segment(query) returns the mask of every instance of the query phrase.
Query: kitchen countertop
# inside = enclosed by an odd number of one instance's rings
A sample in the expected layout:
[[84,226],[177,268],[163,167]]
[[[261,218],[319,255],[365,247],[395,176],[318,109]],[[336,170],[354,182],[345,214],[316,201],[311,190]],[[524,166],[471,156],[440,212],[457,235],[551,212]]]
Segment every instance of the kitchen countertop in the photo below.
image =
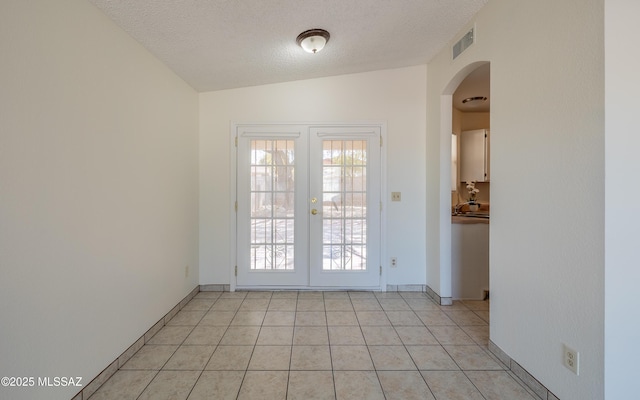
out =
[[[473,217],[465,216],[466,213],[470,212],[468,204],[464,204],[457,208],[461,214],[456,215],[452,215],[452,224],[489,224],[489,218]],[[480,204],[479,210],[471,213],[478,215],[485,215],[488,217],[490,213],[490,204],[486,203]],[[453,212],[453,206],[452,209]]]
[[489,224],[489,218],[484,218],[470,217],[464,216],[460,215],[462,216],[452,216],[452,224]]

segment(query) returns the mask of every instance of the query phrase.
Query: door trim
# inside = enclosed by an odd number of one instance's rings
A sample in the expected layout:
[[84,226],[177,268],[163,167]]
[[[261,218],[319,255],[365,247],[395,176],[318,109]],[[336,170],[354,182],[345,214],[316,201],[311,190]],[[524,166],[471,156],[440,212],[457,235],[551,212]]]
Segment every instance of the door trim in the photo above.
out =
[[[238,286],[235,273],[237,262],[236,252],[237,240],[237,215],[236,210],[237,188],[237,158],[236,135],[239,127],[249,128],[253,126],[296,126],[337,128],[362,127],[371,126],[380,128],[381,145],[380,162],[380,185],[382,210],[380,217],[380,261],[381,265],[380,286],[372,287],[360,287],[356,288],[348,287],[333,287],[324,289],[337,290],[355,289],[360,290],[375,290],[386,291],[387,283],[387,242],[386,238],[387,224],[387,209],[389,201],[387,194],[387,144],[387,124],[383,121],[322,122],[313,121],[309,122],[245,122],[231,121],[229,135],[230,166],[229,187],[229,257],[230,263],[228,267],[229,287],[232,292],[238,289],[258,289],[265,290],[270,289],[277,290],[283,287],[253,286]],[[304,290],[323,290],[322,287],[311,288],[307,286],[298,288],[289,286],[285,288],[291,290],[297,289]]]

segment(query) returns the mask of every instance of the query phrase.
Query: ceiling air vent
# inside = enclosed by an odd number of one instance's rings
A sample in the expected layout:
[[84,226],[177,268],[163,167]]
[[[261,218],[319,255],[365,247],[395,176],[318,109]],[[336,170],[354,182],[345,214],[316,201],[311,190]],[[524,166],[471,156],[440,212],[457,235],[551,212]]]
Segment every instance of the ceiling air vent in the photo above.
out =
[[452,52],[454,60],[469,47],[474,43],[474,28],[471,28],[460,40],[453,45]]

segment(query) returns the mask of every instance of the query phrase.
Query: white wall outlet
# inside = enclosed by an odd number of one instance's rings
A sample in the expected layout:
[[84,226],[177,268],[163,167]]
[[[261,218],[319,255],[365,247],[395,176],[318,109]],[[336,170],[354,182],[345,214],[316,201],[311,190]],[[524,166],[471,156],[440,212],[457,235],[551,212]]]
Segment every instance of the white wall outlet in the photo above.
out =
[[397,258],[395,257],[391,257],[390,262],[391,269],[392,268],[396,268],[397,266]]
[[393,192],[392,191],[391,196],[392,201],[401,201],[401,192]]
[[579,375],[579,353],[575,350],[563,344],[563,358],[564,366],[573,372],[574,374]]
[[185,277],[188,277],[189,275],[189,265],[186,265],[185,268]]

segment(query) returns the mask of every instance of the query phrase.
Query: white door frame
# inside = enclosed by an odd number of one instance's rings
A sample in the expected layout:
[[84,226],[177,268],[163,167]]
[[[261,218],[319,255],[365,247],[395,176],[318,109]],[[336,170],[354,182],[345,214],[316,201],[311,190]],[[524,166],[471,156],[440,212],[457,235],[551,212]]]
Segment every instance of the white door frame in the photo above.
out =
[[[229,258],[231,262],[229,266],[229,289],[233,292],[237,287],[236,275],[237,265],[237,214],[236,210],[237,188],[237,132],[239,127],[263,126],[287,126],[291,125],[313,127],[330,127],[334,128],[347,127],[357,127],[372,126],[379,127],[382,143],[380,157],[380,178],[381,204],[382,208],[380,218],[380,262],[381,266],[380,287],[370,288],[386,292],[387,272],[384,261],[387,256],[386,246],[387,196],[387,187],[386,182],[387,175],[386,154],[387,132],[386,122],[376,121],[329,123],[323,122],[268,122],[264,123],[252,122],[241,122],[231,121],[229,139],[230,160],[229,211],[230,218],[229,231],[230,244],[229,249]],[[286,287],[286,289],[303,289],[318,290],[329,289],[333,290],[350,289],[350,287],[337,288],[307,287],[298,288]],[[362,290],[366,288],[359,287],[355,289]]]

